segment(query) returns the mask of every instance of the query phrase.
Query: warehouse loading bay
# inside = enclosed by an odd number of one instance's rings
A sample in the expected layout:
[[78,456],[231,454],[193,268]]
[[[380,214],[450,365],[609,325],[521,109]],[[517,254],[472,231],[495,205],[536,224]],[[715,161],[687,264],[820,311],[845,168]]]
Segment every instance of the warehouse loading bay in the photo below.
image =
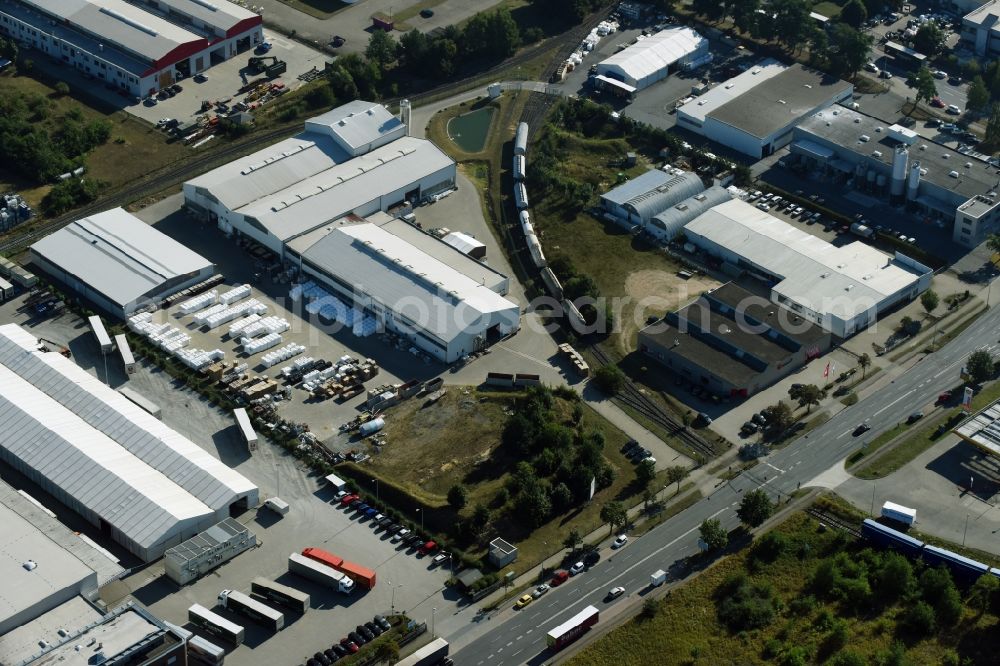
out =
[[[250,455],[230,415],[220,411],[155,367],[140,361],[134,374],[127,377],[116,353],[103,357],[84,320],[67,311],[52,316],[36,317],[30,308],[22,309],[24,294],[0,306],[0,321],[18,323],[41,338],[69,348],[76,363],[115,388],[125,385],[159,405],[163,421],[260,486],[261,499],[278,496],[290,505],[290,512],[283,517],[261,506],[235,517],[257,535],[259,546],[240,555],[193,583],[181,588],[164,576],[162,560],[135,571],[130,577],[105,587],[101,595],[110,606],[130,592],[156,615],[174,624],[187,625],[187,608],[195,602],[210,608],[223,588],[249,592],[252,578],[262,575],[310,594],[312,608],[302,617],[286,612],[286,628],[276,634],[223,609],[214,610],[246,628],[246,642],[228,655],[227,662],[259,666],[305,662],[307,656],[324,649],[376,614],[389,615],[394,600],[396,611],[409,611],[417,621],[430,620],[431,607],[440,602],[449,568],[434,568],[430,558],[418,558],[413,550],[401,547],[344,511],[334,500],[334,491],[295,458],[274,445],[261,445]],[[344,596],[286,572],[288,554],[313,545],[376,569],[378,583],[374,589]],[[0,477],[57,511],[62,522],[94,539],[121,559],[123,567],[141,567],[141,563],[22,476],[0,464]]]

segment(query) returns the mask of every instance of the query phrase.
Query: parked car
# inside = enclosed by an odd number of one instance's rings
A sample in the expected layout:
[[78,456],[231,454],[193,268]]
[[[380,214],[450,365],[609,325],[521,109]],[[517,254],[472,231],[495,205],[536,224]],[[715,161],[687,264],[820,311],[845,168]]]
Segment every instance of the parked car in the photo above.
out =
[[553,576],[549,583],[550,587],[558,587],[567,580],[570,574],[565,570],[557,570],[553,575]]
[[878,73],[879,78],[886,79],[890,79],[893,77],[892,73],[887,70],[882,70]]
[[757,208],[765,212],[770,210],[770,206],[768,204],[761,202],[756,205]]
[[624,454],[628,455],[630,451],[634,450],[640,444],[634,439],[630,439],[626,444],[622,446],[621,451]]
[[873,62],[869,62],[864,65],[865,71],[876,73],[880,71],[876,64]]
[[208,78],[205,74],[201,73],[194,75],[193,80],[198,83],[202,83],[207,82]]
[[952,395],[953,395],[951,391],[945,391],[940,393],[937,399],[936,403],[940,404],[948,402],[952,399]]
[[759,426],[766,426],[767,420],[763,412],[759,412],[752,416],[751,421]]
[[355,631],[364,637],[366,641],[371,641],[375,638],[375,634],[363,625],[356,625]]
[[533,601],[534,599],[531,594],[525,594],[518,598],[514,605],[514,609],[521,609],[525,607]]
[[351,654],[358,652],[359,648],[358,644],[355,642],[349,636],[341,639],[340,644],[343,647]]
[[426,541],[419,549],[419,553],[422,555],[427,555],[433,553],[437,548],[436,542],[432,541]]
[[752,421],[748,421],[743,423],[740,430],[741,434],[751,435],[757,432],[759,428],[758,424],[757,424]]
[[348,494],[340,499],[340,504],[345,507],[350,505],[355,501],[359,500],[358,496],[353,494]]
[[948,78],[948,77],[947,73],[941,70],[935,70],[933,73],[934,78],[941,80]]
[[934,96],[930,101],[930,105],[937,108],[945,108],[946,104],[940,97]]
[[340,657],[344,657],[351,653],[345,646],[339,643],[335,643],[330,648]]
[[372,621],[369,621],[364,624],[365,628],[372,632],[374,636],[378,636],[382,634],[385,630],[381,627]]
[[366,644],[367,640],[360,634],[356,631],[351,631],[348,635],[349,639],[354,643],[360,647]]
[[618,549],[622,547],[627,544],[629,537],[624,534],[619,534],[615,539],[611,547],[614,549]]
[[946,107],[946,113],[953,115],[961,115],[962,111],[957,105],[951,104]]
[[582,561],[578,561],[570,567],[569,572],[569,576],[574,576],[584,571],[585,567],[584,563]]
[[394,542],[398,542],[410,535],[410,531],[406,528],[402,528],[392,536],[391,541]]
[[381,627],[385,631],[391,630],[391,624],[383,616],[379,615],[374,615],[373,621]]
[[924,414],[922,411],[917,411],[912,413],[908,417],[907,422],[911,424],[923,418]]
[[547,593],[551,588],[549,584],[544,584],[544,583],[537,586],[531,593],[533,597],[537,599]]

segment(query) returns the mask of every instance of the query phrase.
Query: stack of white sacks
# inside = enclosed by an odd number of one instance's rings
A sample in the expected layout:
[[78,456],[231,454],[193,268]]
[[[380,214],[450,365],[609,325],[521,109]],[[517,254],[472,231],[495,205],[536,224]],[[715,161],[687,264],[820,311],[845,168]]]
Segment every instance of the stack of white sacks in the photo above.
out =
[[179,307],[179,312],[185,315],[191,314],[195,312],[218,302],[218,291],[212,290],[183,302]]
[[227,306],[244,299],[250,296],[251,292],[251,288],[249,284],[245,284],[234,288],[229,291],[222,294],[219,298],[219,302]]
[[244,337],[239,340],[245,354],[252,355],[261,352],[281,344],[282,340],[281,335],[274,333],[270,333],[258,338],[250,338]]
[[297,343],[291,343],[281,348],[270,352],[263,356],[261,360],[265,367],[269,368],[297,355],[305,351],[305,347]]

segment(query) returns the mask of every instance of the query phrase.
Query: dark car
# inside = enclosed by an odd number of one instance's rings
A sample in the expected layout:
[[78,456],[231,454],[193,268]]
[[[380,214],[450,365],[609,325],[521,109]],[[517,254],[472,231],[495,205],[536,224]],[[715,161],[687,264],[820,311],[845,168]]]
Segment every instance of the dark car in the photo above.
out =
[[364,512],[365,516],[369,518],[373,518],[374,517],[378,514],[378,510],[372,507],[368,507]]
[[411,533],[410,535],[403,539],[403,545],[409,546],[414,544],[422,540],[422,537],[419,535]]
[[372,507],[363,502],[354,507],[356,512],[362,514],[368,511]]
[[860,423],[853,432],[853,436],[857,437],[869,431],[872,427],[867,423]]
[[329,659],[332,664],[340,659],[340,655],[337,654],[332,648],[324,651],[324,655]]
[[336,643],[331,646],[331,649],[340,657],[346,656],[351,653],[345,646],[338,643]]
[[330,666],[331,662],[322,652],[318,652],[313,655],[313,659],[314,659],[324,666]]
[[377,527],[385,528],[392,524],[392,519],[388,517],[384,517],[376,523]]
[[335,48],[339,48],[339,47],[343,46],[346,41],[343,37],[339,35],[335,35],[331,41],[331,45]]
[[634,439],[631,439],[621,448],[621,452],[627,454],[632,450],[639,446],[638,442]]
[[385,630],[378,625],[371,621],[364,623],[364,627],[369,631],[376,637],[382,634]]
[[368,642],[362,635],[355,631],[351,631],[353,632],[349,632],[348,636],[353,642],[359,646],[363,646]]
[[582,560],[587,567],[593,566],[600,561],[600,554],[597,550],[593,550],[584,554]]
[[380,615],[375,615],[373,621],[378,625],[385,631],[391,630],[391,624],[384,617]]
[[366,641],[371,642],[375,637],[375,633],[373,632],[363,625],[358,625],[355,630],[356,632],[360,634],[364,637]]
[[388,535],[392,535],[402,529],[401,525],[395,523],[391,523],[387,528],[386,526],[385,533]]
[[174,83],[171,87],[171,90],[176,93],[180,93],[183,91],[183,87],[179,84]]
[[420,17],[427,19],[431,18],[434,14],[433,9],[425,8],[420,10]]
[[347,504],[350,509],[355,509],[364,503],[360,498],[356,497]]

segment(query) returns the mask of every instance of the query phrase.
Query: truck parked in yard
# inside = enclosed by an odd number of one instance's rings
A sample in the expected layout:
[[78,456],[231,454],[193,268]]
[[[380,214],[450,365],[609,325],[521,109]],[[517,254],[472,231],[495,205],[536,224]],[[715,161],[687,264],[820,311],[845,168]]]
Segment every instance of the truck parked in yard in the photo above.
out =
[[332,568],[348,577],[354,582],[368,590],[374,589],[376,581],[376,573],[372,569],[346,560],[321,548],[309,547],[302,550],[303,557],[312,559]]
[[856,235],[865,238],[870,238],[874,236],[874,230],[867,226],[858,222],[850,224],[850,231]]
[[273,631],[280,631],[284,626],[284,614],[277,610],[241,592],[233,590],[224,590],[218,594],[218,601],[221,606],[236,613],[243,615],[267,627]]
[[343,573],[326,564],[297,553],[290,553],[288,560],[288,570],[296,574],[344,594],[351,594],[355,588],[355,582]]
[[886,501],[881,510],[882,517],[896,522],[906,526],[911,526],[915,523],[916,517],[916,510],[900,505],[890,501]]

